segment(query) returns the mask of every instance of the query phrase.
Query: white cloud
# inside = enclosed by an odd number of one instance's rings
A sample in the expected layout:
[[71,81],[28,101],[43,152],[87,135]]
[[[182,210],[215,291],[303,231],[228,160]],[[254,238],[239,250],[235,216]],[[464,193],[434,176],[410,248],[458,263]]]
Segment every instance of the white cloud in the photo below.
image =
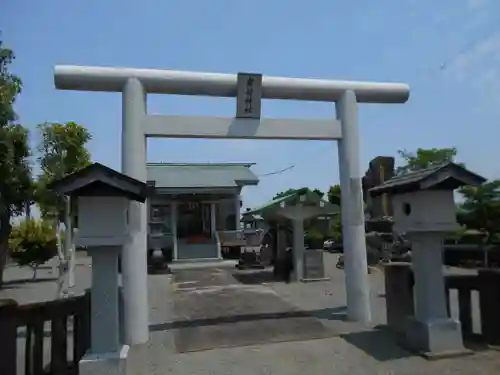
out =
[[483,77],[486,71],[490,77],[493,74],[492,69],[500,73],[500,68],[494,69],[493,64],[498,64],[498,52],[500,49],[500,32],[496,32],[486,38],[479,41],[467,50],[461,53],[453,59],[445,66],[447,75],[451,75],[451,77],[461,81],[465,79],[471,79]]
[[459,26],[450,31],[449,43],[455,45],[457,41],[462,46],[455,55],[441,66],[443,77],[460,85],[464,86],[464,94],[468,95],[474,102],[472,110],[477,111],[496,109],[499,103],[500,77],[500,31],[497,26],[498,4],[497,0],[467,0],[465,4],[467,10],[462,21],[456,20]]
[[448,30],[442,30],[448,34],[448,44],[456,44],[462,46],[458,50],[453,58],[445,62],[444,67],[447,75],[460,80],[469,75],[479,66],[490,63],[494,54],[500,45],[500,30],[498,32],[496,15],[497,11],[497,0],[466,0],[466,7],[465,12],[461,12],[461,16],[454,17],[454,26],[448,25]]

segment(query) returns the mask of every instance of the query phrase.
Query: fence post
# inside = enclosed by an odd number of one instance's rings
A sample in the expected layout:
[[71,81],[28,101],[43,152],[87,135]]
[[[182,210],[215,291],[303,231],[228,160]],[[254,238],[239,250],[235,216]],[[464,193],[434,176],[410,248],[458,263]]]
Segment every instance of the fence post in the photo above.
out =
[[414,315],[413,280],[413,273],[410,263],[396,262],[384,265],[386,309],[387,321],[388,326],[396,332],[400,333],[404,331],[404,325],[406,318],[410,317]]
[[91,323],[92,325],[91,318],[91,289],[87,289],[85,292],[85,309],[83,314],[82,312],[82,329],[84,333],[84,342],[83,340],[85,351],[91,348]]
[[473,333],[472,304],[471,297],[472,288],[460,288],[458,291],[459,314],[459,318],[461,323],[462,335],[464,338],[471,337]]
[[90,346],[90,306],[90,292],[87,290],[84,295],[78,298],[78,307],[73,319],[73,359],[74,366],[78,368],[80,360],[87,352]]
[[62,305],[57,307],[56,314],[51,321],[51,368],[52,374],[61,375],[65,374],[67,371],[68,360],[67,347],[67,317],[63,309],[64,305]]
[[490,269],[478,270],[479,288],[481,324],[481,331],[488,344],[495,345],[500,345],[500,270]]
[[0,351],[2,359],[0,362],[0,374],[5,375],[16,375],[17,359],[17,331],[16,312],[18,304],[13,300],[0,300]]

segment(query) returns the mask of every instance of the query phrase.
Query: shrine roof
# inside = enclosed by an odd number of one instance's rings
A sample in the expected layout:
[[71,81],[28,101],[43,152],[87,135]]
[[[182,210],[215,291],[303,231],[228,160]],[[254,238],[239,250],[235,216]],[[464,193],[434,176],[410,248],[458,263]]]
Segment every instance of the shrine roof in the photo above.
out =
[[474,173],[468,170],[459,164],[450,162],[435,165],[431,167],[393,177],[382,184],[368,190],[371,196],[376,196],[387,193],[392,194],[397,194],[425,190],[454,190],[459,187],[467,185],[473,186],[477,186],[485,182],[485,178]]

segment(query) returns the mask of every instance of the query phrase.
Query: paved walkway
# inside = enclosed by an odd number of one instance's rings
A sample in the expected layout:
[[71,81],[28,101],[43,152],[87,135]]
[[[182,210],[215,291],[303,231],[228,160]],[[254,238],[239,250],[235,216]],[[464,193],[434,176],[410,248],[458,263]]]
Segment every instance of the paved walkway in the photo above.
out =
[[171,327],[175,329],[175,343],[176,351],[181,353],[228,347],[236,347],[277,342],[298,341],[332,337],[334,333],[311,315],[298,309],[281,298],[276,291],[262,285],[242,284],[238,279],[242,276],[251,276],[252,272],[242,272],[237,270],[213,268],[204,270],[186,270],[175,273],[173,279],[174,292],[172,296],[175,323]]
[[[405,351],[395,345],[393,338],[384,331],[345,321],[344,272],[334,268],[336,255],[324,254],[330,280],[325,282],[288,284],[272,282],[266,273],[241,272],[228,268],[214,268],[203,270],[177,270],[175,275],[149,275],[149,292],[151,339],[147,345],[133,347],[130,354],[129,375],[159,375],[236,374],[240,375],[271,374],[277,375],[330,374],[342,375],[387,374],[415,375],[433,373],[440,374],[489,375],[500,372],[500,353],[491,350],[468,357],[435,361],[428,361]],[[55,292],[55,282],[47,282],[17,284],[12,282],[6,290],[0,291],[0,298],[7,296],[17,298],[23,302],[52,299]],[[371,275],[374,326],[385,321],[382,276],[379,272]],[[78,290],[90,286],[88,260],[80,260],[77,276]],[[12,269],[7,273],[12,281],[19,272]],[[49,270],[42,270],[41,277],[50,278]],[[308,328],[301,332],[300,327]]]
[[[393,374],[412,375],[433,373],[442,374],[490,374],[500,371],[500,353],[492,351],[461,358],[429,361],[414,355],[396,346],[393,338],[386,331],[376,330],[373,326],[385,322],[382,275],[378,271],[370,276],[372,287],[373,325],[369,327],[345,321],[344,273],[334,267],[336,255],[325,254],[330,280],[326,282],[289,284],[272,282],[266,274],[257,272],[238,272],[227,268],[186,271],[180,270],[173,276],[150,276],[150,301],[152,309],[151,341],[147,346],[132,348],[130,373],[192,375],[201,374],[236,374],[240,375],[269,374],[277,375],[328,374]],[[318,322],[322,325],[324,338],[302,339],[298,330],[287,337],[283,337],[283,330],[298,323],[297,316],[305,326],[318,333]],[[159,299],[159,294],[167,297]]]

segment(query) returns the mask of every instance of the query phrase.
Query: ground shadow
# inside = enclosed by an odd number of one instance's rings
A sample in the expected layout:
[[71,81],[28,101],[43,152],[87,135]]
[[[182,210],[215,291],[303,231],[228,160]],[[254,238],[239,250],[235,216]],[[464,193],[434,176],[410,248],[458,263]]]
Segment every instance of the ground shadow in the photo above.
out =
[[172,274],[171,270],[168,266],[166,267],[160,267],[154,268],[156,267],[149,266],[148,269],[148,275],[161,275]]
[[463,338],[463,343],[465,348],[474,352],[481,352],[493,350],[498,350],[498,347],[489,345],[487,341],[483,335],[477,333],[473,333]]
[[22,287],[22,285],[11,284],[6,286],[4,282],[0,287],[0,291],[4,290],[18,289]]
[[59,279],[56,277],[38,277],[35,279],[31,278],[15,279],[5,281],[2,283],[2,287],[0,289],[4,287],[4,286],[8,288],[14,288],[18,285],[31,284],[35,284],[43,282],[51,282],[56,281]]
[[297,311],[274,313],[244,314],[239,315],[223,316],[212,318],[208,318],[185,320],[181,320],[155,324],[151,324],[149,328],[151,332],[166,331],[176,329],[211,326],[215,325],[257,321],[262,320],[269,320],[313,317],[313,318],[333,320],[345,320],[345,315],[340,312],[345,311],[345,307],[344,307],[322,309],[318,310],[302,311]]
[[355,346],[378,361],[382,362],[415,356],[415,354],[406,350],[397,344],[397,336],[385,327],[377,327],[369,331],[357,332],[341,335],[342,338],[349,343]]
[[338,306],[340,307],[327,308],[309,311],[310,314],[315,317],[322,320],[339,321],[347,321],[347,306]]
[[[5,265],[5,269],[14,268],[25,269],[29,269],[29,267],[25,266],[18,266],[20,265],[15,262],[13,262]],[[54,267],[53,266],[49,264],[44,264],[39,266],[38,265],[38,270],[42,270],[43,269],[48,270],[46,269],[50,270]]]
[[264,269],[266,270],[253,271],[249,271],[233,272],[232,277],[237,281],[242,284],[249,285],[256,285],[265,283],[280,282],[274,275],[272,269]]
[[37,268],[40,270],[44,269],[47,270],[52,270],[54,267],[51,265],[50,265],[44,264],[46,265],[42,265]]
[[[398,338],[395,333],[390,330],[387,326],[382,325],[376,327],[372,330],[341,335],[342,338],[374,358],[376,360],[381,362],[420,355],[418,353],[407,350],[398,344]],[[479,334],[474,334],[464,338],[464,347],[469,350],[475,353],[489,351],[498,349],[487,344],[483,336]]]

